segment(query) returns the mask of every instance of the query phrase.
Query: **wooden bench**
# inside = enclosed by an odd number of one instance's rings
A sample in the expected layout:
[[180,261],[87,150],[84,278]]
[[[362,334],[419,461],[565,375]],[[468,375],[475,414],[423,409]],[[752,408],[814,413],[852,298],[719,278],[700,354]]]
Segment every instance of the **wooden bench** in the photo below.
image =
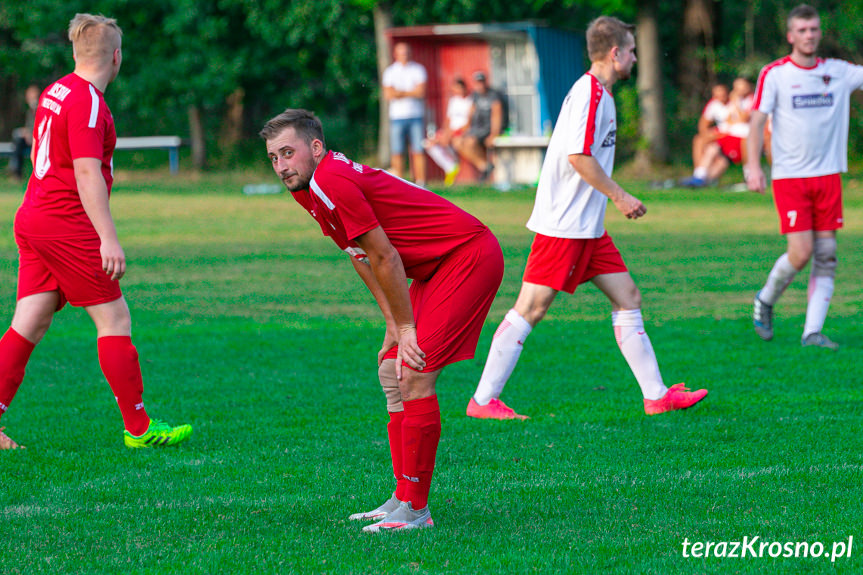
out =
[[495,139],[495,159],[494,182],[504,186],[515,183],[522,184],[536,184],[539,175],[550,138],[546,136],[517,136],[500,136]]
[[[181,138],[177,136],[152,136],[148,137],[123,137],[117,138],[115,150],[167,149],[169,154],[169,164],[171,173],[176,174],[179,170],[179,149],[182,144]],[[11,156],[14,151],[13,143],[7,142],[0,142],[0,156]]]

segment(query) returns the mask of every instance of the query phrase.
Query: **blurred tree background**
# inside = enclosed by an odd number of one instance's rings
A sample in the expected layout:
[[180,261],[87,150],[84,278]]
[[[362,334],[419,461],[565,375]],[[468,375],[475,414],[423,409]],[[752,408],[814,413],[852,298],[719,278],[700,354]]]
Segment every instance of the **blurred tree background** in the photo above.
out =
[[[262,155],[256,133],[265,120],[288,106],[313,109],[325,123],[329,146],[366,159],[375,153],[379,128],[379,88],[375,26],[390,23],[395,26],[449,23],[537,20],[582,33],[590,20],[604,12],[639,25],[639,80],[622,83],[615,90],[620,125],[619,154],[624,160],[643,153],[651,161],[687,160],[697,117],[715,81],[729,82],[740,73],[754,79],[762,65],[789,52],[784,33],[787,12],[798,3],[776,0],[649,0],[527,0],[523,2],[482,2],[478,0],[429,0],[395,1],[351,0],[0,0],[0,140],[9,141],[11,130],[23,122],[23,91],[30,82],[44,86],[74,68],[65,29],[76,12],[100,13],[117,19],[125,34],[123,71],[106,95],[121,136],[178,135],[191,142],[195,167],[229,168]],[[820,53],[863,64],[863,3],[857,0],[811,2],[821,13],[824,36]],[[863,97],[856,93],[850,138],[853,155],[863,153]],[[644,88],[651,77],[659,83],[659,91]],[[645,61],[646,52],[661,55]]]

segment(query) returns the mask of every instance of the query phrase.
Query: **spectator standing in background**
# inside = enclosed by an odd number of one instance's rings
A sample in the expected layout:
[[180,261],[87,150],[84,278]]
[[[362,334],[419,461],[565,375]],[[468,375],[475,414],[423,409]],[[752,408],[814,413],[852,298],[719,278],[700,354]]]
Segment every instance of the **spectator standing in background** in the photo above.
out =
[[398,177],[402,177],[406,144],[408,139],[413,181],[424,186],[426,178],[425,156],[423,151],[425,103],[427,80],[427,72],[421,64],[411,60],[411,50],[408,44],[399,41],[394,47],[394,62],[384,70],[382,81],[384,96],[389,105],[390,134],[391,144],[391,172]]

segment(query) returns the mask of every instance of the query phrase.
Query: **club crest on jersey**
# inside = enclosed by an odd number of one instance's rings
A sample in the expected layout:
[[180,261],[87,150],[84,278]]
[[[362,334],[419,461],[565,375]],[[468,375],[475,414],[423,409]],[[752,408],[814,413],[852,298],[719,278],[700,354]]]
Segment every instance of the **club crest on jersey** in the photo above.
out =
[[834,104],[834,98],[832,93],[826,93],[824,94],[819,94],[797,95],[792,97],[792,106],[794,109],[807,108],[832,107]]
[[606,136],[601,145],[601,147],[614,147],[616,142],[616,130],[611,130]]
[[829,86],[830,83],[832,79],[830,75],[826,75],[826,74],[822,77],[823,83],[824,81],[825,86]]

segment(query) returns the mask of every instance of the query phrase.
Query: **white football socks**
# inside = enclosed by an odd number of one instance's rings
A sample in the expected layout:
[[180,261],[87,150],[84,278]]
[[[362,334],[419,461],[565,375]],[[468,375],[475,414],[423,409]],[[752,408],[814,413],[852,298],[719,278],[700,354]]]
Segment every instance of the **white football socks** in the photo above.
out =
[[773,306],[794,278],[798,271],[791,264],[786,252],[777,259],[769,275],[766,283],[758,295],[759,300],[771,306]]
[[497,399],[500,395],[518,360],[523,348],[523,344],[532,329],[531,325],[513,309],[511,308],[495,332],[487,359],[479,384],[473,397],[478,405],[487,405],[491,399]]
[[834,289],[834,278],[827,276],[810,276],[808,303],[803,338],[805,339],[809,334],[821,332],[825,322]]
[[645,399],[654,400],[662,398],[666,394],[667,389],[663,382],[662,378],[651,342],[644,329],[642,317],[640,309],[612,312],[612,320],[616,339],[622,353],[637,380]]

